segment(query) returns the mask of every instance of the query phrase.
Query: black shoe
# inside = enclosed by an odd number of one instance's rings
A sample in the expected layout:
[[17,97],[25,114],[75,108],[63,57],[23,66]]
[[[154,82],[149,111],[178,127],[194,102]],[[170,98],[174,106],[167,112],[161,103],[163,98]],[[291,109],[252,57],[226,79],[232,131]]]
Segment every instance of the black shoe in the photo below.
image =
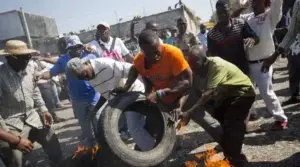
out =
[[295,97],[292,97],[286,101],[282,103],[282,106],[293,105],[291,104],[296,104],[300,103],[300,99],[299,99]]

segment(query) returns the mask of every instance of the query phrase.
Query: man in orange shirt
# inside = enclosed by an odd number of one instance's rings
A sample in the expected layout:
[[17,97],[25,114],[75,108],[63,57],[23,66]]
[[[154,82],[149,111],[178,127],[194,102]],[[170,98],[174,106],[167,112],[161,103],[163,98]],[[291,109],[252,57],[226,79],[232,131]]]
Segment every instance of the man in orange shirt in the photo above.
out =
[[191,87],[192,79],[192,72],[180,49],[168,44],[162,44],[159,42],[159,38],[156,33],[150,30],[144,30],[139,36],[139,43],[141,51],[135,58],[132,67],[129,72],[128,79],[124,87],[119,87],[114,90],[116,92],[124,92],[128,91],[131,86],[140,74],[144,80],[145,88],[145,92],[147,96],[147,100],[153,103],[157,103],[159,101],[169,106],[171,105],[180,108],[179,100],[186,91]]

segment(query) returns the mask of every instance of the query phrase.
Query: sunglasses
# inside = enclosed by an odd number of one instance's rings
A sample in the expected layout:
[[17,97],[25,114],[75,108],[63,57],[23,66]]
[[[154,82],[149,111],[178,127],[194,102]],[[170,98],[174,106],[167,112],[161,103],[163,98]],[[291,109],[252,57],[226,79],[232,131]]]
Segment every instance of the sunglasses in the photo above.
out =
[[32,55],[28,54],[24,55],[8,55],[8,56],[13,58],[16,59],[20,60],[23,59],[31,59],[32,57]]

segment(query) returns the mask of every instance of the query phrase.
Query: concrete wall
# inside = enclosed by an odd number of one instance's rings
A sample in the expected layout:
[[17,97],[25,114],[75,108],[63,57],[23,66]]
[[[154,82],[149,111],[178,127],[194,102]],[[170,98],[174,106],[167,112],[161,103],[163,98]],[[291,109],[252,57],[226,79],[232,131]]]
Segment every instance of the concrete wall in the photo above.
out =
[[25,15],[29,30],[31,37],[35,38],[35,37],[39,38],[46,37],[57,37],[59,34],[57,25],[55,20],[56,19],[43,16],[36,15],[27,13],[25,13]]
[[[145,27],[145,23],[149,21],[156,21],[159,25],[161,29],[167,28],[171,26],[176,26],[176,19],[180,17],[184,17],[187,19],[188,23],[187,31],[195,33],[195,34],[199,32],[199,27],[187,12],[182,8],[178,8],[173,10],[144,17],[142,19],[139,23],[135,25],[135,33],[140,33]],[[123,22],[119,24],[111,25],[111,32],[112,36],[121,37],[119,38],[129,37],[130,35],[130,30],[131,20],[129,21]],[[82,41],[83,43],[87,43],[93,40],[94,39],[96,30],[90,30],[92,31],[85,32],[78,35]]]
[[[28,26],[31,37],[36,38],[51,37],[55,37],[59,35],[57,26],[54,18],[51,18],[32,14],[26,13],[25,12],[25,17],[27,21]],[[23,23],[20,16],[21,16],[19,11],[13,10],[15,11],[4,12],[6,13],[0,13],[0,40],[4,40],[25,36],[25,33]]]
[[12,11],[8,12],[0,14],[0,40],[10,39],[11,38],[15,38],[19,36],[23,36],[25,35],[22,24],[21,22],[19,13],[16,11]]

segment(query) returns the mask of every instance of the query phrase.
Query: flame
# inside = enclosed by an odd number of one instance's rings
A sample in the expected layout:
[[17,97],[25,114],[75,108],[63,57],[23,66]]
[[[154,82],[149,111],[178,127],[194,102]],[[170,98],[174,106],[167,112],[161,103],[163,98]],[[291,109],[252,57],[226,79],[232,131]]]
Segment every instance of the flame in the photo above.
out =
[[[232,167],[227,159],[223,160],[221,156],[219,156],[215,150],[211,148],[204,153],[202,154],[196,154],[195,157],[200,160],[204,159],[205,167]],[[197,167],[198,163],[195,161],[186,161],[185,164],[186,167]]]
[[197,167],[198,163],[195,161],[186,161],[185,163],[186,167]]
[[176,130],[181,131],[182,131],[186,124],[185,122],[181,121],[180,121],[177,126],[176,129]]
[[98,151],[100,147],[97,145],[93,148],[92,149],[92,160],[95,160],[97,151]]
[[79,154],[77,153],[83,152],[87,152],[88,150],[88,148],[83,146],[78,146],[77,149],[74,154],[72,158],[73,159]]
[[84,153],[89,152],[87,151],[91,151],[92,153],[92,160],[95,160],[97,151],[98,151],[100,147],[97,145],[96,146],[91,149],[90,149],[87,147],[82,146],[78,146],[77,149],[74,154],[72,158],[72,159],[76,158],[76,157],[78,154],[83,152]]

